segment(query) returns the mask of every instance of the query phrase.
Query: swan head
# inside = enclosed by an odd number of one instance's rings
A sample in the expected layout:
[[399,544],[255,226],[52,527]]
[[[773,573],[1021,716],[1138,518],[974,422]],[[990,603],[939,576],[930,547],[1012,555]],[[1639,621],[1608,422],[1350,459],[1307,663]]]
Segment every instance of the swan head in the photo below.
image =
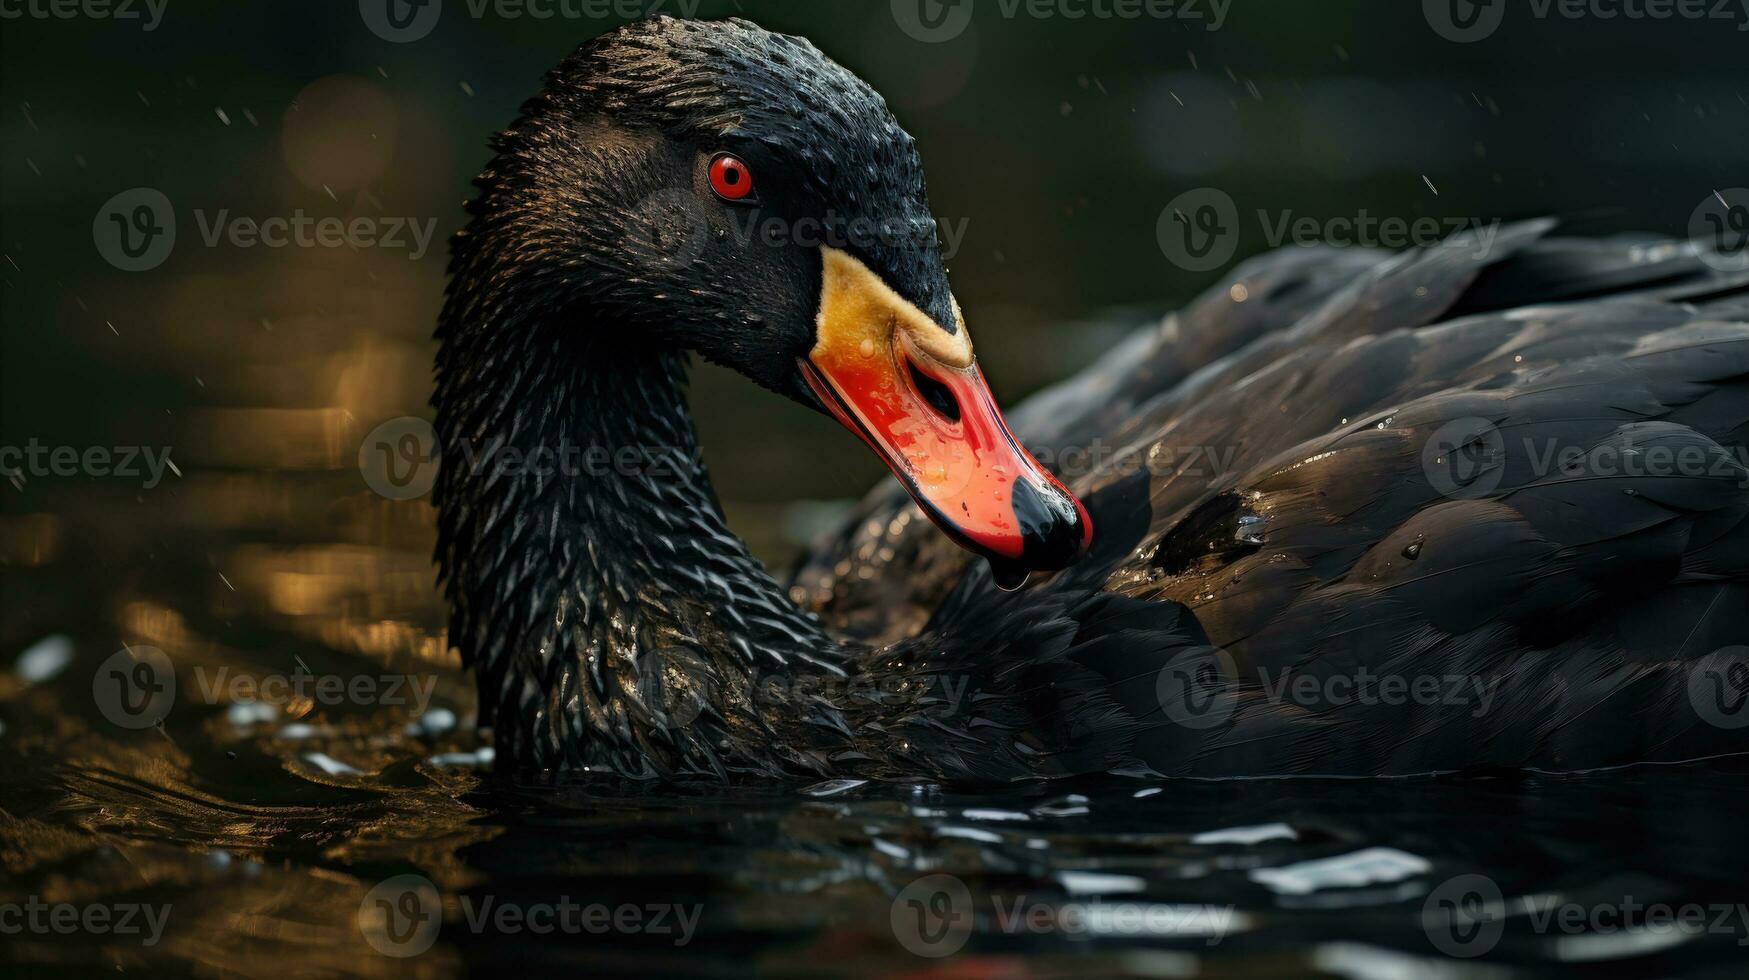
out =
[[487,314],[504,306],[539,309],[590,340],[591,348],[688,350],[840,421],[886,462],[929,516],[959,543],[989,558],[1003,580],[1067,566],[1082,556],[1093,534],[1087,511],[1010,433],[980,372],[962,313],[949,285],[916,146],[875,91],[803,39],[771,33],[743,20],[703,21],[656,18],[621,27],[584,45],[549,74],[545,88],[493,145],[498,155],[481,177],[471,225],[456,239],[451,302]]

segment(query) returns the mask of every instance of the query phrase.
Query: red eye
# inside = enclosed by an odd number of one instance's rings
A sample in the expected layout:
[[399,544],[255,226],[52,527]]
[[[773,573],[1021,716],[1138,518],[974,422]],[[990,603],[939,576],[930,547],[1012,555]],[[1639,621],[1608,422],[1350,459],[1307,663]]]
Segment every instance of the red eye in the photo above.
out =
[[743,200],[751,194],[753,189],[751,174],[745,163],[735,156],[726,153],[717,155],[712,161],[709,170],[709,178],[712,189],[721,198],[731,201]]

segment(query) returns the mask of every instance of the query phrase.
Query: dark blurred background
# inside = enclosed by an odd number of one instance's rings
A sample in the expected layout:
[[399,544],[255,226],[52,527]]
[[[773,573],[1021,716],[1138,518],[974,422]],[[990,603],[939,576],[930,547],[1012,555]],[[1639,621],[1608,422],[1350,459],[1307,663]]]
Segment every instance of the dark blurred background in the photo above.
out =
[[[135,0],[136,19],[35,17],[9,0],[0,65],[0,308],[4,321],[0,445],[169,445],[180,473],[151,490],[117,478],[14,477],[0,486],[0,561],[23,566],[56,560],[70,536],[94,533],[234,569],[251,542],[314,540],[407,545],[397,573],[418,582],[430,508],[387,504],[366,491],[356,463],[362,434],[395,416],[427,414],[431,330],[444,282],[444,239],[457,228],[487,141],[565,53],[622,18],[531,14],[526,8],[446,0],[428,35],[396,44],[371,29],[368,2],[169,0],[159,17]],[[1245,215],[1470,219],[1558,214],[1586,234],[1635,229],[1683,235],[1696,206],[1712,189],[1749,183],[1749,18],[1656,21],[1535,15],[1532,4],[1512,4],[1492,36],[1469,44],[1443,38],[1416,0],[1200,0],[1174,19],[1098,17],[1113,0],[1070,0],[1084,18],[1036,17],[1025,2],[974,0],[969,27],[935,44],[906,33],[904,2],[702,0],[699,16],[739,15],[809,39],[880,89],[922,148],[936,214],[965,231],[950,271],[998,396],[1009,402],[1091,360],[1118,335],[1108,307],[1169,307],[1218,282],[1223,272],[1176,268],[1155,239],[1166,202],[1194,187],[1219,187]],[[770,561],[783,562],[817,511],[789,504],[860,496],[883,468],[835,425],[714,369],[699,369],[694,392],[708,458],[734,523]],[[436,226],[431,248],[242,248],[204,243],[195,211],[207,216],[403,217]],[[121,272],[97,251],[93,219],[114,195],[146,186],[173,202],[179,233],[170,257],[149,271]],[[1235,260],[1270,247],[1258,221],[1245,219]],[[691,4],[650,0],[631,7],[679,12]],[[578,14],[612,7],[570,0]]]

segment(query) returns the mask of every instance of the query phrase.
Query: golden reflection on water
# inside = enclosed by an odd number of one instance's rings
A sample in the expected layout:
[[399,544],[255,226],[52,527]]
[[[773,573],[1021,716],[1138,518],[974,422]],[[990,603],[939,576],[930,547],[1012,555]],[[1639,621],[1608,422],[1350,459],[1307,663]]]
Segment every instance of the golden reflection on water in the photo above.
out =
[[56,515],[45,513],[28,513],[16,515],[0,515],[0,565],[35,567],[54,561],[60,538],[60,521]]
[[[159,384],[154,390],[112,392],[105,402],[115,443],[166,447],[177,469],[149,488],[140,479],[27,477],[11,488],[0,521],[0,575],[21,614],[5,631],[9,658],[52,633],[70,636],[74,658],[58,675],[32,684],[7,671],[0,685],[7,748],[44,761],[35,792],[53,792],[54,820],[0,818],[0,899],[94,900],[124,892],[172,904],[175,918],[158,949],[100,942],[102,964],[113,969],[177,962],[204,972],[254,972],[290,954],[307,975],[435,975],[453,972],[454,954],[440,948],[410,964],[375,955],[362,944],[356,915],[373,875],[343,869],[355,862],[414,860],[446,890],[470,881],[455,851],[497,834],[457,799],[478,779],[473,769],[431,760],[477,749],[470,682],[447,645],[431,559],[434,517],[426,500],[389,501],[369,491],[357,469],[361,436],[386,418],[428,415],[431,326],[441,294],[443,240],[461,214],[447,192],[443,214],[380,184],[391,161],[448,154],[426,113],[396,104],[364,78],[329,78],[307,87],[283,117],[286,166],[246,169],[227,201],[177,202],[253,215],[438,217],[431,253],[418,261],[386,249],[202,249],[192,220],[173,260],[149,276],[100,272],[68,284],[62,333],[97,364]],[[174,667],[177,702],[162,727],[131,730],[112,724],[94,702],[93,679],[108,656],[144,646],[164,650]],[[239,701],[232,679],[294,676],[301,670],[346,681],[406,676],[429,685],[429,705],[326,703],[302,689],[262,709]],[[90,942],[8,936],[9,953],[31,963],[91,963]],[[446,725],[409,735],[420,706],[447,712]]]

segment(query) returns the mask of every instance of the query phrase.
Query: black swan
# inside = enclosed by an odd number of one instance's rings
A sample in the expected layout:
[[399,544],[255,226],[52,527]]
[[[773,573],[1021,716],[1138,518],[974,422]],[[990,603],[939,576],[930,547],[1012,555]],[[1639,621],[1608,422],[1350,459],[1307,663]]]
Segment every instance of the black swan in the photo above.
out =
[[[451,640],[474,670],[501,768],[606,771],[639,778],[873,778],[992,782],[1105,772],[1196,776],[1413,773],[1502,768],[1576,769],[1749,751],[1749,730],[1732,724],[1749,685],[1749,275],[1688,243],[1550,240],[1547,221],[1508,226],[1491,249],[1293,250],[1259,258],[1181,314],[1143,327],[1099,364],[1022,405],[1013,430],[1037,451],[1098,441],[1119,451],[1058,483],[1012,437],[984,386],[936,244],[917,150],[876,92],[807,43],[747,23],[652,19],[607,33],[568,56],[496,142],[466,229],[455,238],[432,398],[445,459],[435,494]],[[900,480],[872,495],[784,586],[729,531],[697,454],[685,392],[689,351],[841,421],[887,460]],[[597,465],[580,474],[489,463],[540,451],[593,461],[662,458],[664,466]],[[752,215],[775,217],[796,233],[780,241],[733,234]],[[1189,465],[1188,446],[1232,447],[1223,467]],[[1708,682],[1721,686],[1715,711],[1699,697]]]

